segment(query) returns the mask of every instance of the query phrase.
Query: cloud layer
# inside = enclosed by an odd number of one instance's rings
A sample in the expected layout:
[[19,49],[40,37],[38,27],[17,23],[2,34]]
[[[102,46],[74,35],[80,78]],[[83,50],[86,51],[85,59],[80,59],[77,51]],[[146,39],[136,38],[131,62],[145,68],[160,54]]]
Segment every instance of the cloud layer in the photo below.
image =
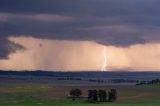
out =
[[88,41],[93,41],[105,45],[111,45],[115,46],[126,47],[137,44],[152,43],[156,43],[160,42],[160,36],[159,38],[160,30],[160,13],[159,0],[136,0],[132,1],[126,0],[81,0],[77,1],[73,0],[27,0],[0,0],[0,36],[3,44],[1,44],[0,49],[2,52],[0,58],[6,58],[10,52],[15,51],[8,45],[18,46],[5,39],[11,36],[20,36],[33,37],[43,39],[65,40]]

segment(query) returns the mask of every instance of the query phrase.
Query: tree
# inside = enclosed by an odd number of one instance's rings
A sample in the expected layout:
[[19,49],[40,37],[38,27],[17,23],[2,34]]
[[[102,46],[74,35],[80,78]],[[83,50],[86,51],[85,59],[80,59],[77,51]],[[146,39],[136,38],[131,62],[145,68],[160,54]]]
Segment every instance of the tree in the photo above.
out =
[[72,99],[74,102],[76,97],[77,98],[81,96],[82,95],[82,91],[79,89],[72,89],[70,92],[71,97],[72,95]]
[[98,98],[97,94],[97,90],[88,90],[88,102],[94,103],[97,102]]
[[93,93],[93,90],[88,90],[88,102],[93,102],[93,96],[91,95],[93,95],[92,91]]
[[93,90],[93,101],[96,102],[97,102],[98,98],[97,94],[97,90]]
[[111,89],[108,94],[109,94],[109,96],[108,101],[112,102],[117,100],[117,93],[116,89]]
[[100,103],[101,102],[105,102],[107,97],[107,94],[105,90],[99,90],[98,93]]

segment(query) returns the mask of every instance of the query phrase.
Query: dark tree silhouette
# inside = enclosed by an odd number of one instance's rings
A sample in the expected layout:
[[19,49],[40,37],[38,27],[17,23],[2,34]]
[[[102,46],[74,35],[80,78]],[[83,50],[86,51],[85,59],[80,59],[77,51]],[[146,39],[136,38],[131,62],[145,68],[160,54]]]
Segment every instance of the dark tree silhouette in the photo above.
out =
[[109,96],[108,101],[112,102],[117,100],[117,93],[116,89],[111,89],[108,94],[109,94]]
[[97,90],[88,90],[88,102],[94,103],[97,102],[98,98],[97,94]]
[[99,90],[98,93],[100,103],[101,102],[106,102],[107,94],[105,90]]
[[98,98],[97,94],[97,90],[93,90],[93,98],[94,102],[97,102]]
[[93,102],[93,92],[92,94],[93,90],[88,90],[88,102]]
[[82,91],[79,89],[72,89],[70,92],[71,97],[72,95],[72,100],[74,101],[76,101],[74,100],[82,95]]

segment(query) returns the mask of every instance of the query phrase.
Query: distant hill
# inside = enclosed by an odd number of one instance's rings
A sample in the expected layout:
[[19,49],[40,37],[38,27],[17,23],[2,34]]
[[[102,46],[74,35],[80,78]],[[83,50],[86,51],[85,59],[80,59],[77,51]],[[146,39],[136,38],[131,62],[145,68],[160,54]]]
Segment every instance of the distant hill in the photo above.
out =
[[56,85],[54,86],[63,85],[78,85],[76,86],[83,85],[99,85],[118,84],[130,84],[134,85],[142,81],[150,81],[154,79],[160,78],[160,72],[126,72],[122,71],[112,72],[106,71],[108,72],[103,72],[99,71],[95,72],[87,71],[89,72],[61,72],[43,71],[39,70],[35,71],[5,71],[1,70],[0,73],[0,85],[8,84],[11,85],[11,84],[16,85],[14,84],[23,85]]
[[160,72],[151,72],[153,71],[147,72],[135,72],[119,71],[113,72],[109,71],[103,72],[99,71],[93,72],[94,71],[82,72],[61,72],[55,71],[57,72],[49,71],[43,71],[39,70],[35,71],[6,71],[0,70],[0,75],[9,75],[26,76],[45,76],[62,77],[75,77],[92,78],[107,78],[105,77],[110,78],[145,78],[145,79],[147,78],[152,79],[156,78],[160,78]]

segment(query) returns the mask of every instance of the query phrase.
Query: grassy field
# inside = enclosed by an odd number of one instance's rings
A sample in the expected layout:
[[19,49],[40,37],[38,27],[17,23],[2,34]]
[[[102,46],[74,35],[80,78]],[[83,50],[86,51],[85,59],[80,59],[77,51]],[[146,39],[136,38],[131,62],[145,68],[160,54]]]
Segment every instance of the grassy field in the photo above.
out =
[[[62,86],[15,86],[2,86],[1,84],[0,89],[0,106],[160,106],[160,87],[158,86],[151,87],[145,86],[122,85],[118,86],[119,85],[111,86],[82,86],[78,87]],[[118,99],[116,102],[112,103],[95,103],[97,104],[87,103],[88,102],[84,99],[79,99],[74,102],[73,102],[69,99],[67,99],[67,96],[69,92],[72,88],[78,88],[82,90],[83,92],[83,96],[87,96],[87,90],[90,89],[101,89],[108,90],[112,88],[116,88],[118,92]]]

